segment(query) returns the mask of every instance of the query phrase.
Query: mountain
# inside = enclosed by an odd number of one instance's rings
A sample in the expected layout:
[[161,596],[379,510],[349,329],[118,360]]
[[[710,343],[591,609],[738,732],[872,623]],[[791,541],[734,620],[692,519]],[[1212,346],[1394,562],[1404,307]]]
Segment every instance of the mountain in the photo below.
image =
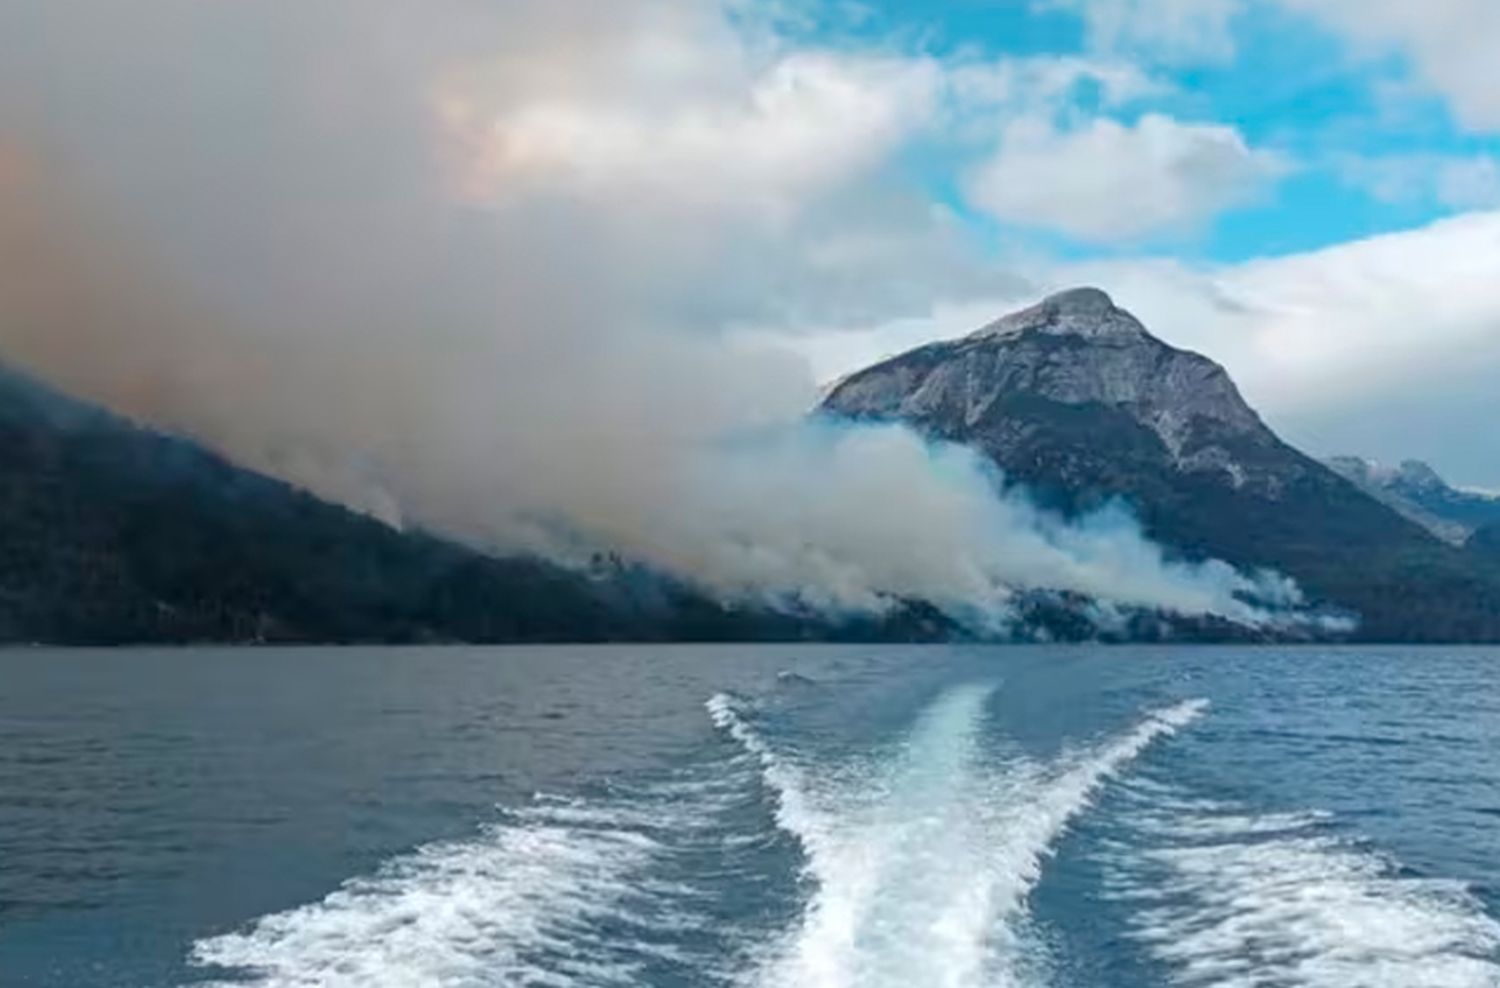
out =
[[[183,439],[152,431],[65,397],[0,366],[0,641],[100,644],[143,642],[479,642],[649,640],[934,640],[963,636],[963,629],[921,601],[909,601],[884,616],[850,620],[722,604],[680,582],[627,562],[604,558],[583,572],[532,558],[497,558],[421,531],[401,531],[230,463]],[[1044,505],[1075,515],[1120,498],[1132,504],[1150,535],[1186,559],[1221,558],[1246,568],[1273,568],[1296,578],[1315,601],[1359,612],[1363,638],[1394,640],[1500,640],[1500,524],[1477,529],[1465,549],[1450,545],[1339,474],[1281,442],[1246,404],[1224,370],[1203,356],[1169,347],[1096,289],[1057,295],[959,340],[930,344],[857,373],[830,390],[820,414],[908,422],[932,437],[974,445]],[[1087,601],[1040,593],[1021,603],[1028,626],[1053,638],[1092,637]],[[1121,636],[1235,638],[1243,629],[1138,615]]]
[[1400,513],[1422,525],[1439,537],[1455,545],[1463,545],[1478,529],[1500,522],[1500,497],[1452,488],[1429,464],[1416,460],[1408,460],[1393,468],[1368,459],[1342,455],[1325,461],[1330,467]]
[[1224,368],[1201,355],[1166,345],[1100,290],[1085,288],[1061,293],[957,340],[934,343],[888,359],[843,379],[824,397],[823,413],[852,419],[905,421],[931,438],[970,445],[989,457],[1013,484],[1024,485],[1041,504],[1074,516],[1119,498],[1132,505],[1149,535],[1188,559],[1220,558],[1245,568],[1271,568],[1294,577],[1314,601],[1353,610],[1361,616],[1360,637],[1372,640],[1500,640],[1500,570],[1447,543],[1276,436],[1244,400]]
[[1478,565],[1500,568],[1500,524],[1483,527],[1476,531],[1465,545],[1465,550]]
[[497,559],[421,532],[401,532],[218,458],[190,442],[144,429],[95,408],[69,400],[16,373],[0,369],[0,641],[99,644],[155,642],[466,642],[946,637],[954,628],[931,609],[914,604],[886,618],[833,624],[823,618],[727,607],[659,575],[610,560],[582,573],[530,558]]

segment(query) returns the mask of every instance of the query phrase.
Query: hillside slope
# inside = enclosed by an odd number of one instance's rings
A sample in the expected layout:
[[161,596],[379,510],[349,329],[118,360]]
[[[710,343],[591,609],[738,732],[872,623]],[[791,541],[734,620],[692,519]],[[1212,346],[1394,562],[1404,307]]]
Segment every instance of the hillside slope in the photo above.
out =
[[403,533],[260,475],[238,468],[186,441],[141,429],[100,410],[66,399],[15,373],[0,369],[0,641],[93,644],[161,642],[486,642],[801,638],[833,635],[905,637],[939,633],[912,619],[833,628],[818,620],[726,607],[669,580],[613,563],[587,575],[528,558],[496,559],[420,532]]

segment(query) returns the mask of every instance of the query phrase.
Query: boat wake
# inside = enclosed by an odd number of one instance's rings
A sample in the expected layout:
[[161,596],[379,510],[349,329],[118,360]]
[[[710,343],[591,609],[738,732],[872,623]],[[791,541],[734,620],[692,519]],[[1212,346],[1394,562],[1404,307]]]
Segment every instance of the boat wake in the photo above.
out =
[[1103,897],[1156,983],[1233,988],[1493,988],[1500,983],[1500,926],[1460,884],[1414,877],[1379,855],[1341,837],[1317,814],[1258,814],[1125,772],[1153,746],[1203,716],[1207,702],[1189,701],[1150,712],[1115,736],[1071,746],[1046,759],[1022,752],[990,720],[996,686],[970,684],[941,693],[900,736],[851,757],[833,757],[819,738],[780,729],[775,712],[726,693],[709,699],[706,710],[723,743],[700,750],[703,757],[632,789],[617,786],[589,801],[542,796],[469,839],[423,846],[315,902],[195,943],[190,960],[222,983],[282,988],[551,986],[781,988],[1029,988],[1067,983],[1063,941],[1032,914],[1031,900],[1063,838],[1115,777],[1121,780],[1097,815],[1111,837],[1092,856],[1103,864]]
[[890,756],[843,767],[799,765],[793,754],[776,752],[755,730],[741,704],[719,695],[708,705],[716,723],[762,760],[766,783],[777,799],[777,821],[802,843],[814,887],[801,918],[741,981],[754,985],[823,988],[929,985],[945,988],[1034,984],[1046,959],[1028,935],[1025,904],[1055,843],[1105,779],[1121,770],[1155,740],[1193,721],[1207,705],[1195,701],[1157,712],[1119,738],[1044,765],[1015,754],[1002,758],[984,746],[983,715],[992,687],[964,687],[945,694],[923,713],[905,741]]
[[631,986],[659,983],[666,971],[692,972],[691,983],[727,982],[728,972],[719,970],[738,949],[729,937],[691,939],[685,935],[706,925],[702,907],[708,893],[687,881],[666,881],[654,876],[671,862],[707,852],[722,861],[733,838],[724,818],[742,814],[747,774],[731,763],[597,802],[543,796],[468,840],[434,844],[388,862],[372,876],[353,879],[318,903],[264,917],[245,930],[198,941],[189,955],[192,964],[236,972],[225,984],[283,988],[410,988],[414,986]]
[[1495,988],[1500,982],[1500,926],[1461,882],[1415,877],[1388,858],[1333,833],[1330,819],[1320,814],[1255,814],[1233,805],[1190,797],[1168,786],[1139,783],[1131,786],[1133,837],[1103,854],[1111,876],[1112,895],[1133,906],[1134,935],[1171,971],[1174,984],[1228,988]]

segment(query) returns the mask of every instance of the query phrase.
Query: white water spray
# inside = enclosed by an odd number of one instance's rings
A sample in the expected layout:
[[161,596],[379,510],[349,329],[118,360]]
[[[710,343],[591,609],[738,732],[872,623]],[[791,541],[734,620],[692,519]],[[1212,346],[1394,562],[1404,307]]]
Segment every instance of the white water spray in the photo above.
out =
[[777,822],[802,843],[816,887],[800,921],[746,978],[750,985],[807,988],[882,988],[920,984],[943,988],[1005,988],[1027,984],[1038,961],[1026,938],[1026,903],[1061,835],[1106,779],[1122,770],[1154,741],[1189,724],[1206,710],[1205,701],[1190,701],[1152,714],[1124,735],[1046,766],[1019,756],[996,763],[983,744],[983,721],[992,686],[955,688],[930,705],[897,751],[824,781],[767,742],[730,698],[720,696],[709,704],[716,723],[762,760],[766,783],[778,801]]

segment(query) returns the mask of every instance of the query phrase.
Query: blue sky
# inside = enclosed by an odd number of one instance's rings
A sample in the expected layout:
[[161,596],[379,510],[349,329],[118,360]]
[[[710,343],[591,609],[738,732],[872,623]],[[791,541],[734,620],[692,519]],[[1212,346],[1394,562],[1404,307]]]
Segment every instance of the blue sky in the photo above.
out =
[[[842,47],[881,46],[947,58],[991,58],[1070,55],[1127,59],[1164,84],[1161,92],[1121,108],[1114,117],[1126,122],[1152,112],[1165,112],[1180,120],[1223,123],[1236,128],[1251,145],[1285,154],[1287,172],[1253,202],[1224,210],[1191,229],[1107,245],[1048,236],[1046,231],[1001,228],[1008,237],[1039,235],[1049,248],[1079,257],[1150,251],[1221,263],[1307,250],[1422,225],[1483,201],[1486,191],[1500,200],[1500,184],[1475,190],[1471,201],[1447,202],[1424,182],[1378,182],[1378,174],[1403,158],[1487,158],[1500,152],[1495,134],[1460,126],[1442,96],[1413,82],[1413,66],[1398,50],[1371,52],[1312,18],[1268,3],[1238,5],[1229,19],[1233,53],[1163,58],[1138,47],[1104,53],[1090,42],[1086,9],[1024,0],[867,0],[856,4],[815,4],[801,9],[812,16],[800,28],[809,40]],[[946,189],[952,161],[937,161],[929,177],[935,190]],[[946,199],[981,229],[993,224],[954,196]],[[1150,3],[1139,5],[1141,16],[1151,16]],[[1079,105],[1088,103],[1087,89],[1079,90]]]

